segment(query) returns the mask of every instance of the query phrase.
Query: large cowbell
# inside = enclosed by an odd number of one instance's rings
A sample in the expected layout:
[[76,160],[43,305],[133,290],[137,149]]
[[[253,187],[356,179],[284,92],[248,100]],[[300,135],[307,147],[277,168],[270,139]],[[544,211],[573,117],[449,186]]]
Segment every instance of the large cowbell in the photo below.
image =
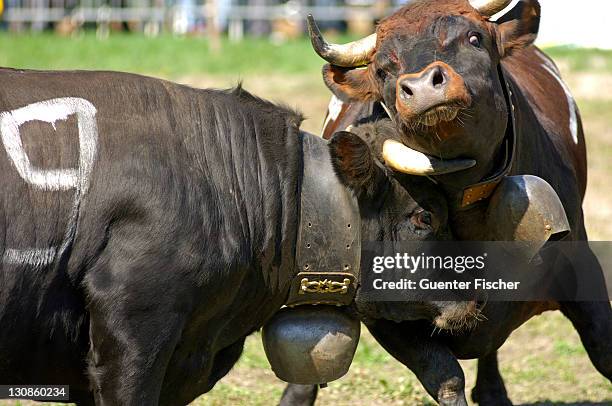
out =
[[280,310],[263,329],[262,336],[265,352],[276,376],[287,382],[299,384],[325,384],[340,378],[347,373],[352,362],[358,343],[360,331],[360,322],[340,307],[323,305],[319,306],[303,305],[292,308],[287,307]]
[[291,285],[285,308],[281,309],[263,328],[262,337],[265,351],[275,375],[285,381],[298,384],[323,384],[338,379],[347,373],[355,352],[359,338],[360,326],[359,320],[349,313],[346,306],[353,301],[359,277],[360,256],[361,252],[360,217],[357,201],[353,195],[339,180],[332,166],[327,141],[310,134],[303,134],[302,139],[304,163],[300,199],[300,223],[296,245],[296,273]]
[[546,242],[560,240],[570,232],[570,226],[562,202],[553,188],[544,179],[531,175],[505,177],[497,188],[490,200],[486,215],[486,221],[487,239],[491,241],[516,241],[517,245],[515,254],[520,255],[524,261],[529,262],[534,258]]

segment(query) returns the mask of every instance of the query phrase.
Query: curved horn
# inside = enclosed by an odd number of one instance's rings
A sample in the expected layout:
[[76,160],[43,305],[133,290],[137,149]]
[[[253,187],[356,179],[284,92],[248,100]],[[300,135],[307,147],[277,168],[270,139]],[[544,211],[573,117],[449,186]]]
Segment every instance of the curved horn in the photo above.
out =
[[427,155],[412,149],[401,143],[393,140],[386,140],[383,146],[383,157],[386,163],[395,171],[412,175],[422,176],[431,175],[440,175],[453,173],[465,170],[476,166],[476,161],[469,159],[465,159],[441,160]]
[[342,67],[353,67],[364,66],[368,63],[371,52],[375,49],[376,43],[376,34],[372,34],[362,39],[345,44],[332,44],[327,42],[323,37],[312,15],[310,13],[307,17],[307,24],[312,45],[317,54],[327,61],[334,65]]
[[483,15],[489,17],[494,15],[501,11],[509,5],[513,0],[469,0],[470,4]]

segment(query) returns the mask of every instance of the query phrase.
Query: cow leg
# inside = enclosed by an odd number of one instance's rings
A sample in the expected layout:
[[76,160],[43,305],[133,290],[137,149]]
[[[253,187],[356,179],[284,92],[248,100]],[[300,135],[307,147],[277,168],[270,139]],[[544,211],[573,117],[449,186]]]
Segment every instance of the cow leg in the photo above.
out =
[[91,343],[89,376],[94,390],[96,405],[100,406],[123,405],[158,405],[162,385],[167,366],[181,331],[181,324],[169,314],[162,315],[148,312],[143,309],[143,313],[133,310],[124,315],[119,315],[96,310],[91,313],[90,326],[90,339]]
[[288,384],[282,395],[279,406],[310,406],[314,405],[318,391],[318,385],[312,385]]
[[591,361],[597,370],[609,380],[612,381],[612,310],[609,302],[564,302],[560,304],[562,313],[572,322],[578,333]]
[[[131,253],[115,247],[111,238],[107,248],[98,259],[97,263],[88,273],[84,281],[89,299],[88,309],[90,317],[89,329],[90,347],[88,358],[90,383],[94,391],[95,402],[97,406],[131,405],[135,406],[148,405],[154,406],[158,405],[167,366],[181,334],[186,316],[178,310],[177,298],[186,297],[181,288],[165,281],[160,278],[171,273],[159,273],[158,263],[162,270],[169,266]],[[129,242],[119,241],[116,246],[130,246]]]
[[[570,320],[577,331],[592,363],[598,371],[608,379],[612,381],[612,310],[609,300],[592,302],[582,301],[560,302],[560,310]],[[571,257],[572,262],[572,272],[576,275],[581,275],[588,286],[586,296],[583,292],[582,297],[589,296],[607,299],[606,281],[602,267],[594,253],[590,248],[584,247]],[[586,232],[583,227],[580,233],[580,238],[587,240]],[[595,289],[602,289],[596,292]]]
[[367,326],[374,337],[391,355],[410,369],[417,377],[429,394],[443,406],[467,406],[465,395],[465,381],[462,369],[457,359],[448,347],[427,335],[429,325],[417,322],[405,322],[400,324],[384,320],[378,320]]
[[246,337],[243,337],[235,343],[221,350],[215,355],[213,364],[210,375],[208,388],[207,388],[206,392],[210,391],[218,381],[228,373],[237,362],[242,354]]
[[478,367],[476,384],[471,393],[472,400],[482,406],[512,406],[512,403],[508,397],[504,383],[498,367],[497,351],[478,359]]

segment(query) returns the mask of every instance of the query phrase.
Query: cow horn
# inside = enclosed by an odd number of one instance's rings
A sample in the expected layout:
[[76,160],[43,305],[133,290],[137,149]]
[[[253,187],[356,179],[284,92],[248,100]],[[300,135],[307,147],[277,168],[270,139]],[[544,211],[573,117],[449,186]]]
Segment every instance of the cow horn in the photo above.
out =
[[376,43],[376,34],[372,34],[362,39],[345,44],[336,44],[328,43],[323,37],[312,15],[310,13],[307,17],[307,24],[312,45],[317,54],[327,61],[334,65],[342,67],[354,67],[365,66],[369,61],[371,52],[375,49]]
[[398,172],[420,176],[449,174],[465,170],[471,168],[476,165],[476,161],[469,159],[463,159],[443,160],[432,157],[412,149],[401,143],[393,140],[386,140],[383,146],[383,157],[388,166]]
[[469,0],[470,4],[484,16],[490,17],[498,13],[508,6],[513,0]]

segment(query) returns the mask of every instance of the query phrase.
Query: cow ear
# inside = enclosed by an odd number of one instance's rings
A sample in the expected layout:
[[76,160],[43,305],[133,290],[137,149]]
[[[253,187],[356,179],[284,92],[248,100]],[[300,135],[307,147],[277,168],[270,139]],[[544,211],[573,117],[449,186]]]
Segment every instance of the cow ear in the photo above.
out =
[[375,158],[368,145],[358,136],[350,132],[342,131],[334,134],[329,143],[330,155],[335,172],[343,183],[358,195],[374,195],[385,178],[384,172],[375,160]]
[[369,68],[344,68],[329,64],[325,64],[322,71],[324,82],[334,95],[344,102],[355,101],[375,101],[380,99],[377,85],[371,76]]
[[498,26],[500,54],[503,56],[511,54],[513,50],[524,48],[534,43],[538,33],[539,29],[541,13],[541,8],[538,0],[520,0],[512,9],[497,21]]

